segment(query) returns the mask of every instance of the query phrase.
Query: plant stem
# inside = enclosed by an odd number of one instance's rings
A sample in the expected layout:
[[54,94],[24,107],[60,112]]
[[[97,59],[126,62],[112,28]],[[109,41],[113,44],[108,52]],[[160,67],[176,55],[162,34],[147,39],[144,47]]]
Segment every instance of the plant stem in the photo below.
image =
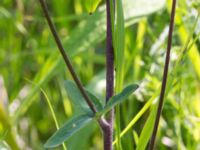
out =
[[167,80],[169,64],[170,60],[171,47],[172,43],[172,38],[174,23],[175,12],[176,6],[176,0],[173,0],[172,5],[171,15],[170,24],[169,32],[168,37],[167,53],[166,56],[165,63],[163,75],[162,85],[160,95],[159,103],[157,111],[156,118],[153,131],[152,136],[150,141],[149,150],[153,150],[154,148],[155,141],[158,128],[158,126],[162,110],[163,104],[165,93]]
[[109,99],[109,98],[113,96],[114,90],[114,53],[112,39],[111,18],[110,7],[110,3],[109,1],[111,0],[106,0],[106,4],[107,20],[107,36],[106,53],[106,103]]
[[88,105],[93,112],[95,114],[97,111],[93,104],[92,103],[90,99],[86,93],[81,82],[76,74],[70,61],[66,53],[65,52],[64,47],[63,47],[60,39],[58,35],[55,27],[51,19],[48,11],[47,6],[44,1],[45,0],[39,0],[43,11],[49,26],[51,31],[53,35],[60,52],[70,72],[76,84],[85,100]]
[[101,119],[100,117],[99,123],[103,132],[104,149],[105,150],[112,150],[112,138],[113,134],[112,136],[113,131],[112,127],[109,122],[102,117]]
[[[114,92],[114,53],[112,35],[112,25],[110,4],[110,0],[106,0],[106,10],[107,30],[106,37],[107,35],[106,44],[106,102],[108,102],[109,98],[111,98],[113,96]],[[113,132],[113,125],[114,113],[114,109],[112,109],[109,113],[108,120],[109,126],[103,130],[104,132],[104,150],[112,150]]]

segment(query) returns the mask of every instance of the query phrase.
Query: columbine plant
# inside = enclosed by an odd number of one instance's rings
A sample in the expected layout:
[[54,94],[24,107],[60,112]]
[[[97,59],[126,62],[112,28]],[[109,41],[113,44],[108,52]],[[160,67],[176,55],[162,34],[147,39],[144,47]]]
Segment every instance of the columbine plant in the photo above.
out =
[[[69,81],[65,81],[65,86],[69,97],[73,104],[80,108],[81,114],[71,119],[62,127],[46,142],[45,147],[48,148],[52,148],[62,144],[66,140],[80,129],[87,125],[93,120],[97,121],[100,126],[102,130],[104,141],[104,150],[112,150],[113,132],[114,108],[117,105],[122,102],[138,88],[138,85],[134,84],[128,86],[122,90],[123,78],[122,72],[123,66],[123,60],[124,38],[124,23],[122,1],[120,0],[106,0],[107,27],[107,33],[106,56],[106,101],[104,106],[101,102],[94,94],[84,89],[82,84],[75,72],[73,67],[63,46],[48,12],[48,10],[44,0],[40,0],[41,6],[46,18],[51,31],[53,35],[59,50],[75,82]],[[114,95],[114,59],[116,66],[116,95]],[[96,6],[99,2],[99,0],[96,1],[98,2],[93,4],[91,12]],[[117,134],[117,138],[119,139],[120,129],[118,125]],[[119,121],[119,109],[117,109],[117,121]],[[120,140],[119,140],[117,145],[120,149]]]
[[[124,20],[123,11],[122,0],[106,0],[106,14],[107,26],[106,38],[107,36],[106,45],[106,92],[105,105],[101,103],[102,101],[97,98],[94,94],[84,89],[83,85],[76,74],[72,65],[63,47],[56,30],[54,25],[49,15],[47,7],[44,0],[40,0],[40,3],[52,33],[54,37],[59,50],[74,80],[75,81],[67,81],[64,83],[70,99],[75,106],[79,108],[80,113],[81,114],[71,119],[62,127],[46,142],[45,147],[48,148],[52,148],[62,144],[66,140],[80,129],[87,125],[93,120],[97,121],[99,125],[102,130],[104,142],[104,150],[112,150],[113,132],[113,126],[114,118],[116,121],[116,142],[117,140],[116,148],[120,150],[122,149],[120,141],[120,110],[118,105],[116,108],[116,116],[114,116],[114,107],[125,100],[130,95],[139,87],[135,84],[130,85],[123,89],[123,78],[124,44]],[[167,52],[166,57],[162,83],[160,95],[160,100],[158,104],[156,116],[152,136],[149,147],[150,150],[153,150],[160,116],[162,111],[163,104],[167,81],[168,69],[169,64],[170,60],[170,54],[175,13],[176,1],[177,0],[173,0],[168,40]],[[97,6],[101,0],[90,0],[90,5],[87,7],[90,14],[95,10]],[[114,68],[116,68],[116,72],[115,87],[114,86]],[[140,145],[146,145],[144,144],[137,144]],[[141,149],[138,146],[137,149]]]

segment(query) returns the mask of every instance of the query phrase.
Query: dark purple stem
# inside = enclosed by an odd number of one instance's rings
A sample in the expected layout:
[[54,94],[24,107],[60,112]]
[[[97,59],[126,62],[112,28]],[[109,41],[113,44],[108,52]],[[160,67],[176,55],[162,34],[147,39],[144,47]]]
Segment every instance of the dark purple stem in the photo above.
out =
[[[106,0],[106,4],[107,22],[107,36],[106,55],[106,102],[113,96],[114,90],[114,53],[112,39],[112,31],[110,5],[110,1]],[[47,20],[49,26],[53,35],[57,45],[68,68],[73,78],[85,100],[89,106],[91,110],[95,113],[97,112],[96,108],[94,106],[84,90],[84,89],[81,82],[75,72],[67,55],[66,54],[58,35],[54,25],[51,19],[46,5],[44,1],[45,0],[40,0],[40,3],[43,11]],[[99,119],[99,123],[102,129],[104,138],[104,150],[112,150],[113,132],[113,123],[114,113],[114,109],[112,109],[109,113],[108,120],[101,118]]]
[[111,19],[110,4],[110,0],[106,0],[106,4],[107,20],[107,32],[106,55],[106,103],[109,99],[109,98],[113,96],[114,86],[114,53],[112,39],[112,32]]
[[[111,15],[110,4],[110,0],[106,0],[106,10],[107,18],[106,16],[107,21],[106,44],[106,102],[113,96],[114,92],[114,52],[112,40],[112,30]],[[104,139],[104,150],[112,150],[113,132],[113,125],[114,113],[114,109],[113,109],[109,112],[108,117],[108,121],[107,119],[108,124],[106,127],[102,127],[103,131]]]
[[170,55],[172,42],[172,38],[174,23],[175,12],[176,6],[176,0],[173,0],[171,14],[170,26],[169,30],[168,39],[167,52],[166,56],[164,69],[163,76],[161,91],[160,96],[159,103],[157,111],[156,118],[153,131],[149,146],[149,150],[153,150],[154,148],[156,136],[158,128],[158,126],[162,110],[163,104],[165,93],[167,80],[169,64],[170,60]]
[[110,123],[106,120],[103,118],[102,117],[99,121],[99,123],[103,132],[103,138],[104,146],[104,150],[112,150],[112,142],[113,130],[111,125],[110,127]]

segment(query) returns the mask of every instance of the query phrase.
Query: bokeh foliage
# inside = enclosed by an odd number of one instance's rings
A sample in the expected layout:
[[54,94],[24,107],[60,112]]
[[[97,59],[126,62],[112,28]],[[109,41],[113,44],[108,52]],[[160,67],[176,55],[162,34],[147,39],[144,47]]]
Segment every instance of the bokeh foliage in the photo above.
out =
[[[67,95],[64,85],[64,80],[71,78],[60,56],[52,36],[41,11],[39,2],[34,0],[0,0],[0,7],[0,123],[0,147],[7,147],[7,149],[25,149],[30,148],[39,150],[44,149],[43,145],[56,129],[53,118],[45,97],[39,87],[42,87],[48,96],[56,114],[59,125],[64,124],[71,116],[75,115],[74,109]],[[140,141],[140,134],[149,115],[159,94],[165,55],[169,20],[169,16],[171,0],[154,0],[150,1],[146,0],[124,0],[125,25],[126,25],[125,35],[124,86],[130,83],[138,83],[140,87],[136,94],[129,97],[130,100],[121,105],[121,124],[123,134],[122,141],[122,145],[125,150],[133,150]],[[200,63],[200,40],[199,36],[200,32],[200,23],[197,19],[198,12],[196,8],[193,8],[190,0],[180,0],[177,7],[177,13],[175,21],[175,31],[173,37],[173,46],[171,58],[170,73],[170,82],[160,123],[156,147],[160,150],[174,149],[184,150],[182,149],[195,150],[200,149],[200,71],[199,67]],[[104,99],[105,93],[105,8],[103,0],[98,10],[92,15],[88,15],[85,5],[85,0],[53,0],[47,2],[53,19],[59,32],[59,34],[75,68],[86,88],[95,93],[102,99]],[[102,149],[102,137],[98,125],[89,125],[72,137],[66,144],[69,150],[75,150]],[[123,132],[124,128],[128,132]]]

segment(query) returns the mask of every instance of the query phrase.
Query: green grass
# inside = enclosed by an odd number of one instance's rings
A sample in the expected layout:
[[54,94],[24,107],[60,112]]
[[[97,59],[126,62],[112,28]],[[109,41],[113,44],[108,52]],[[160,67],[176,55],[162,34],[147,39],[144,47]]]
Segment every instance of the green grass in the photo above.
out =
[[[4,81],[0,85],[0,147],[9,147],[12,149],[26,149],[30,147],[33,149],[42,150],[46,141],[58,129],[55,125],[55,120],[60,127],[70,118],[76,115],[76,109],[73,105],[65,89],[64,80],[71,80],[71,76],[67,70],[59,53],[49,29],[44,19],[40,8],[39,2],[31,0],[29,1],[18,1],[14,4],[12,0],[1,0],[0,5],[0,77]],[[121,14],[122,10],[118,10],[119,19],[116,23],[117,29],[113,28],[116,33],[115,39],[118,45],[118,52],[115,53],[116,73],[116,94],[121,92],[123,88],[127,85],[135,83],[140,85],[136,93],[129,97],[124,103],[120,104],[120,121],[117,122],[116,126],[121,128],[120,132],[115,132],[114,146],[121,139],[121,148],[124,150],[144,149],[147,144],[153,124],[155,101],[159,94],[166,48],[167,34],[167,28],[169,24],[169,11],[171,0],[155,0],[151,1],[143,0],[121,0],[124,4],[123,10],[124,14],[124,23]],[[176,149],[180,150],[184,149],[193,150],[199,149],[200,145],[200,125],[199,121],[200,115],[200,83],[200,71],[199,67],[200,63],[200,42],[199,23],[194,23],[200,20],[197,16],[197,11],[189,4],[185,0],[181,0],[178,4],[175,22],[175,29],[173,37],[173,45],[167,94],[159,127],[156,144],[156,148],[160,150]],[[54,0],[48,2],[49,9],[63,43],[73,63],[75,69],[85,87],[91,91],[101,99],[104,105],[105,93],[105,21],[105,11],[104,2],[101,2],[99,8],[91,15],[89,15],[84,4],[85,0]],[[97,124],[89,124],[73,136],[65,143],[68,150],[102,150],[102,136]],[[30,84],[26,79],[33,81],[37,86]],[[46,90],[44,94],[38,87]],[[23,144],[18,143],[18,136]],[[62,145],[56,149],[63,149]],[[126,26],[123,32],[123,24]]]

